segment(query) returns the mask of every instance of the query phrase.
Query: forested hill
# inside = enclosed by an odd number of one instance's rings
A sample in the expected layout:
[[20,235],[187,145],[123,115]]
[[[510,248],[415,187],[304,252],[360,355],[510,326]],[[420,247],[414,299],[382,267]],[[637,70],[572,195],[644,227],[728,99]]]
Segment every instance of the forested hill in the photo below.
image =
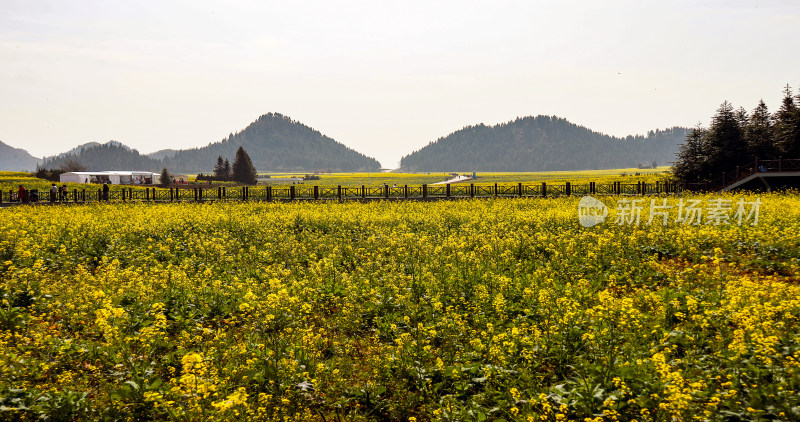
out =
[[344,171],[377,170],[381,167],[379,162],[344,145],[299,122],[277,113],[271,113],[262,116],[243,130],[220,141],[201,148],[177,151],[173,156],[164,158],[163,163],[169,169],[182,172],[210,171],[214,166],[219,156],[233,160],[236,151],[240,145],[246,150],[256,168],[260,171],[309,171],[325,169]]
[[32,156],[26,151],[22,149],[12,147],[0,141],[0,171],[32,171],[37,165],[41,163],[41,160]]
[[673,162],[679,145],[683,143],[689,129],[676,127],[669,129],[652,131],[646,136],[611,137],[574,124],[562,118],[541,116],[519,118],[510,122],[493,126],[479,125],[466,127],[434,142],[413,153],[401,158],[401,169],[408,171],[537,171],[624,168],[653,164],[668,165]]
[[45,157],[42,167],[48,169],[67,168],[69,163],[77,163],[88,171],[123,170],[135,170],[159,172],[162,167],[160,161],[141,154],[136,150],[114,141],[103,144],[95,143],[85,144],[66,153],[53,157]]

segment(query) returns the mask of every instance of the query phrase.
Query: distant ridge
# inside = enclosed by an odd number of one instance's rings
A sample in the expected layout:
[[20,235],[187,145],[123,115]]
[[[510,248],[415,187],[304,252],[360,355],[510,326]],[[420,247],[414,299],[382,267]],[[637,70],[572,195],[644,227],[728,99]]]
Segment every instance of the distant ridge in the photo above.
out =
[[179,150],[171,149],[163,149],[152,153],[146,154],[149,157],[157,160],[161,160],[165,158],[166,157],[170,157],[175,155],[178,151]]
[[510,122],[491,126],[482,124],[466,127],[447,136],[439,139],[401,159],[401,170],[410,171],[543,171],[622,168],[635,167],[640,164],[649,165],[655,162],[659,165],[672,164],[679,145],[683,143],[688,129],[677,127],[664,130],[651,131],[645,136],[612,137],[569,122],[564,118],[540,115],[520,118]]
[[69,161],[77,162],[86,167],[87,171],[118,170],[131,170],[158,171],[162,168],[160,161],[141,154],[136,150],[116,141],[110,141],[104,144],[93,142],[84,144],[69,151],[53,157],[45,157],[43,167],[49,169],[61,168]]
[[32,156],[26,151],[22,149],[12,147],[0,141],[0,171],[33,171],[43,161],[40,159]]
[[211,171],[218,157],[228,158],[232,163],[237,148],[241,146],[246,150],[257,170],[262,171],[312,171],[317,170],[350,171],[374,171],[380,169],[379,162],[344,145],[299,122],[278,113],[270,113],[261,116],[243,130],[220,141],[201,148],[177,151],[173,156],[164,158],[163,163],[167,168],[183,172]]
[[70,160],[80,163],[89,170],[103,170],[118,169],[160,171],[164,166],[172,171],[188,173],[211,172],[220,156],[233,162],[237,148],[241,145],[247,152],[258,171],[311,171],[320,170],[343,171],[375,171],[381,168],[379,162],[344,145],[299,122],[277,113],[269,113],[260,117],[241,131],[222,140],[203,147],[181,150],[164,149],[147,155],[141,154],[136,150],[113,140],[103,144],[92,142],[81,145],[57,156],[45,158],[44,167],[50,169],[59,168]]

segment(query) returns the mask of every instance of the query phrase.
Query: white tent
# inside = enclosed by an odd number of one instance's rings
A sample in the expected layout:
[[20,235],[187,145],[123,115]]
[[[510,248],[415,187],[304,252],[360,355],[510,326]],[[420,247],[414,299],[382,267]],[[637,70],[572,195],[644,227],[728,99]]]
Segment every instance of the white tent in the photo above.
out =
[[160,181],[160,175],[156,173],[139,171],[95,171],[91,172],[67,172],[60,175],[60,183],[102,183],[107,182],[111,184],[153,184]]

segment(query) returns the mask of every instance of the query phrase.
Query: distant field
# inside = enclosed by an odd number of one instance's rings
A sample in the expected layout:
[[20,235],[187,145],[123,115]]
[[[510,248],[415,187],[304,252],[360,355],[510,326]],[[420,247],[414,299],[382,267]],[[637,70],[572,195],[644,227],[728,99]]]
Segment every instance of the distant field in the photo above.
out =
[[[621,169],[570,171],[533,172],[476,173],[475,185],[500,183],[504,184],[529,183],[556,183],[571,182],[586,183],[592,181],[599,183],[608,183],[619,181],[626,183],[635,183],[639,181],[650,183],[670,177],[669,167],[659,167],[655,169],[639,169],[635,168]],[[393,185],[419,185],[436,183],[451,179],[450,173],[440,172],[407,173],[397,172],[376,172],[374,173],[329,173],[318,175],[320,180],[303,180],[302,184],[310,186],[379,186],[384,184]],[[0,190],[6,193],[10,190],[16,191],[20,183],[28,189],[48,190],[53,182],[33,177],[31,173],[19,172],[0,172]],[[78,184],[68,183],[67,186],[70,191],[74,189],[93,191],[102,188],[101,184]],[[276,178],[301,178],[309,173],[261,173]],[[145,187],[126,185],[126,188],[141,189]],[[271,184],[292,184],[286,181],[277,181]],[[194,182],[195,175],[189,175],[189,181]],[[471,175],[471,173],[462,172],[457,174]]]
[[[552,182],[585,182],[594,181],[600,183],[607,183],[618,181],[634,183],[638,181],[652,182],[670,177],[669,167],[659,167],[654,169],[639,169],[635,168],[598,170],[535,172],[477,172],[474,184],[515,183]],[[305,180],[302,184],[324,186],[371,186],[387,184],[407,185],[415,185],[428,184],[445,181],[454,177],[446,172],[429,172],[413,173],[391,172],[378,172],[374,173],[329,173],[318,175],[320,180]],[[302,177],[307,173],[261,173],[277,178]],[[457,172],[463,175],[471,175],[471,172]]]

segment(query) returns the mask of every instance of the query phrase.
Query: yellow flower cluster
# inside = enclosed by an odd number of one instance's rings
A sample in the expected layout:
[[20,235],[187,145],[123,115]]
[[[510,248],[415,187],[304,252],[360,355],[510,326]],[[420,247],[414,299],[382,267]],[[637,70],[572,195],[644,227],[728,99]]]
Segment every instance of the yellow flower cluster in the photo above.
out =
[[[764,193],[757,225],[618,225],[610,222],[586,229],[578,223],[578,198],[473,200],[445,202],[133,204],[5,208],[0,214],[0,419],[241,420],[653,420],[709,418],[724,412],[746,418],[798,419],[800,361],[800,195]],[[717,195],[691,197],[705,201]]]

